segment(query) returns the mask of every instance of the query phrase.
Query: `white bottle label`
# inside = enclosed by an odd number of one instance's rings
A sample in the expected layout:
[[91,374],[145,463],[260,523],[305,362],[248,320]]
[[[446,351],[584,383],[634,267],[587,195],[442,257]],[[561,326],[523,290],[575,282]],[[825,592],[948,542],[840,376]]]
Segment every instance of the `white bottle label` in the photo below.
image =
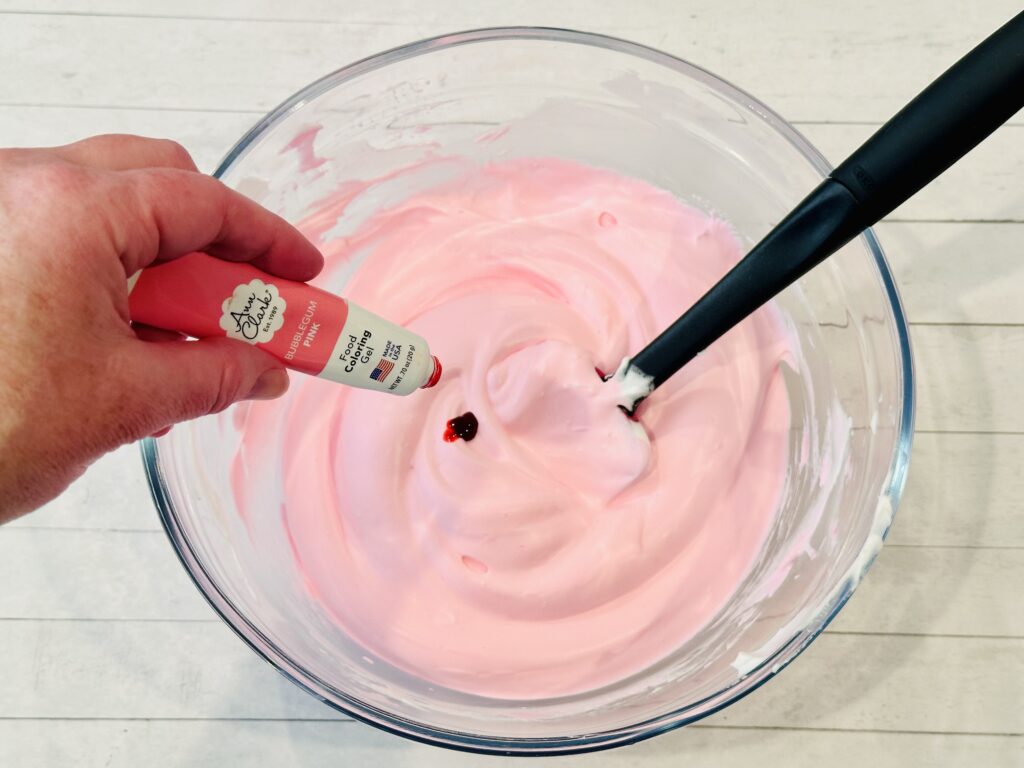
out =
[[345,325],[325,366],[319,376],[354,386],[402,395],[408,394],[423,386],[433,371],[433,360],[425,340],[407,330],[365,310],[349,302]]

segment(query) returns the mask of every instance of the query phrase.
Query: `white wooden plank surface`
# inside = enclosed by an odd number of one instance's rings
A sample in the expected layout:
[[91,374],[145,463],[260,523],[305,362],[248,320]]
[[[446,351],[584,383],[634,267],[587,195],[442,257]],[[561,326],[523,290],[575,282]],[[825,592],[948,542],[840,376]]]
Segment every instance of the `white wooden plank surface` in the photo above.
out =
[[[1021,245],[1021,228],[1020,224],[961,222],[884,222],[875,228],[891,266],[899,279],[899,288],[911,323],[945,323],[1024,324],[1024,303],[1018,300],[1024,280],[1024,261]],[[1017,211],[1024,214],[1024,204]]]
[[[242,645],[223,624],[210,622],[70,622],[0,621],[0,638],[8,671],[0,681],[0,718],[184,718],[335,719],[342,717],[297,689]],[[1024,732],[1024,693],[1019,684],[1024,668],[1024,639],[825,634],[789,669],[776,680],[710,719],[713,724],[773,728],[793,726],[818,729],[1015,734]]]
[[[766,765],[947,765],[1024,766],[1024,618],[1017,586],[1024,575],[1024,405],[1020,404],[1024,341],[1020,244],[1024,236],[1024,115],[1019,114],[984,145],[878,228],[906,301],[918,366],[919,425],[907,494],[888,545],[869,578],[827,633],[779,679],[704,723],[626,750],[553,761],[564,766]],[[783,0],[768,7],[752,0],[629,3],[447,0],[340,3],[330,0],[221,0],[0,0],[0,145],[59,143],[106,130],[175,137],[208,169],[263,110],[326,71],[382,48],[458,28],[527,23],[584,28],[651,44],[706,66],[754,93],[792,120],[833,161],[840,160],[929,79],[1020,7],[1009,0],[982,0],[964,14],[924,0],[899,3]],[[494,761],[414,745],[344,720],[295,689],[239,643],[191,586],[160,532],[133,447],[110,454],[49,507],[0,532],[0,649],[0,766],[162,766],[366,764],[476,766]]]
[[1018,434],[926,433],[919,432],[915,437],[909,478],[905,495],[888,541],[893,546],[924,545],[971,548],[1024,547],[1024,526],[1022,522],[1022,500],[1024,496],[1024,436]]
[[[61,721],[61,738],[54,738],[54,721],[24,720],[0,723],[0,764],[29,768],[72,765],[78,768],[169,768],[176,766],[211,768],[264,765],[276,768],[306,768],[310,766],[382,766],[386,768],[466,768],[494,764],[507,768],[535,768],[537,761],[521,757],[486,761],[476,756],[428,749],[349,722],[204,721],[116,720],[102,721]],[[793,731],[750,728],[713,728],[697,725],[617,752],[550,759],[542,764],[565,768],[590,768],[613,764],[621,768],[748,768],[752,765],[794,768],[861,768],[870,754],[872,768],[904,768],[908,766],[977,765],[987,768],[1019,768],[1020,740],[1015,737],[910,733],[803,731],[798,734],[799,748],[795,750]]]
[[1020,382],[1024,381],[1024,327],[1008,325],[915,325],[912,338],[917,376],[918,414],[917,429],[932,431],[1024,432],[1024,400],[1021,396]]
[[[80,15],[10,13],[0,25],[0,50],[57,75],[51,79],[32,77],[16,64],[8,81],[0,86],[0,99],[32,103],[223,109],[269,108],[284,94],[343,64],[384,49],[435,34],[476,27],[524,24],[571,27],[621,36],[689,58],[754,93],[791,119],[879,121],[888,117],[915,92],[983,37],[1021,9],[1011,0],[988,0],[971,7],[970,20],[942,5],[925,2],[888,3],[881,0],[859,3],[855,11],[843,0],[809,3],[799,0],[772,3],[770,12],[758,0],[692,0],[684,5],[670,0],[619,4],[581,0],[556,3],[534,0],[485,4],[472,0],[420,3],[409,0],[365,4],[321,2],[275,3],[136,2],[120,0],[113,2],[46,3],[48,11],[75,9]],[[117,40],[118,57],[92,55],[97,42]],[[32,10],[38,6],[30,0],[5,0],[4,8]],[[121,15],[94,17],[96,8]]]

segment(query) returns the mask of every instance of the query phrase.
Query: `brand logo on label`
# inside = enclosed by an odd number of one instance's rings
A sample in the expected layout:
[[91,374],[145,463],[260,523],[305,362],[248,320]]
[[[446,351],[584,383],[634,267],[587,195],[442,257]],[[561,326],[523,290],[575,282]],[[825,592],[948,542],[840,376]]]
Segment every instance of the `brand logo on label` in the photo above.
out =
[[223,302],[220,326],[225,330],[228,337],[242,340],[254,345],[269,342],[283,325],[286,303],[275,285],[265,283],[257,278],[248,283],[238,285],[231,296]]

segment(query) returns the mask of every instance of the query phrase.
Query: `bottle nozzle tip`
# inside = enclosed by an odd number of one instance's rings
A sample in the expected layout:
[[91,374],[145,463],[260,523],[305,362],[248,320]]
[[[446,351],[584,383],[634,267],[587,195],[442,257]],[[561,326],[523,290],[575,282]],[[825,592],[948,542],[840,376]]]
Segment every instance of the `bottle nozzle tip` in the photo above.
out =
[[436,356],[432,356],[433,364],[433,370],[427,381],[420,388],[430,388],[436,385],[440,379],[442,374],[442,367],[440,361]]

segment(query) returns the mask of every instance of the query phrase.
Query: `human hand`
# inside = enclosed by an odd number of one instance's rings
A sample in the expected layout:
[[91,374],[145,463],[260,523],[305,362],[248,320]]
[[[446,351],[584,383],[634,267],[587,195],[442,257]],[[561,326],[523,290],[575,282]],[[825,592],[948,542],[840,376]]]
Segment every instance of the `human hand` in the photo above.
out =
[[172,142],[129,136],[100,136],[55,149],[0,149],[0,523],[30,510],[56,496],[95,459],[118,446],[164,430],[176,422],[219,411],[238,400],[276,398],[287,389],[288,377],[280,362],[251,345],[220,337],[195,342],[165,331],[130,324],[126,278],[148,264],[198,251],[231,261],[247,261],[277,276],[304,281],[318,274],[323,262],[319,252],[290,225],[212,178],[199,173],[187,152]]

